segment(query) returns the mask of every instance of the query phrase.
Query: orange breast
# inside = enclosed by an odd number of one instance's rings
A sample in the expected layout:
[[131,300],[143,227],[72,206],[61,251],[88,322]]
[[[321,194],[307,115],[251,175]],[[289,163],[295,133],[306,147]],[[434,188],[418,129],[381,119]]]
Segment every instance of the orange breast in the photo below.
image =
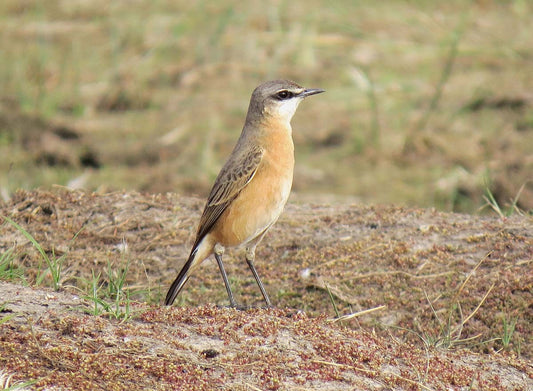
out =
[[217,242],[228,247],[232,247],[247,243],[261,234],[273,224],[279,217],[289,196],[292,184],[294,164],[294,149],[290,133],[286,132],[274,135],[267,140],[262,140],[262,145],[265,149],[265,154],[253,178],[221,216],[219,220],[211,232]]

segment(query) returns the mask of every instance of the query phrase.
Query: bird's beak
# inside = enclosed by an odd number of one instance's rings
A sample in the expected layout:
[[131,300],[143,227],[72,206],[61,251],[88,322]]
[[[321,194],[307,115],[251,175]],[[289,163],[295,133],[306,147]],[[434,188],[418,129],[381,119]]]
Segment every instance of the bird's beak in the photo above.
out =
[[305,89],[304,91],[297,95],[300,96],[298,97],[305,98],[309,96],[325,92],[325,90],[321,89]]

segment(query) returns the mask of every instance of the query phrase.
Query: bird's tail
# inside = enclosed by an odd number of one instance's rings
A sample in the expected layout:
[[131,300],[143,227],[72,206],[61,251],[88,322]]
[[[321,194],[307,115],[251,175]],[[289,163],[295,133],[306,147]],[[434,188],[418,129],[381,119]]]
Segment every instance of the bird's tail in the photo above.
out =
[[208,239],[204,237],[200,242],[195,244],[188,259],[171,285],[166,296],[165,305],[171,305],[188,280],[191,272],[212,252],[213,247]]
[[197,247],[191,253],[187,261],[182,268],[174,281],[171,285],[167,293],[165,301],[165,305],[172,305],[175,299],[185,285],[189,278],[189,271],[192,264],[195,256],[197,252]]

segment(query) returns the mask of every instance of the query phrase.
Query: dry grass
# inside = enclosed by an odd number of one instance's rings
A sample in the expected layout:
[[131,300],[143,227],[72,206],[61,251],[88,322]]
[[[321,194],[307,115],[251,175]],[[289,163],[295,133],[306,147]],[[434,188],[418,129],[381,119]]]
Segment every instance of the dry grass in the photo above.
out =
[[[231,2],[140,1],[115,3],[53,0],[47,2],[7,0],[0,7],[0,36],[4,60],[0,64],[0,86],[4,103],[0,105],[0,172],[0,184],[5,198],[16,189],[59,184],[90,189],[132,189],[159,192],[205,193],[239,134],[251,89],[263,80],[281,76],[328,90],[321,98],[302,105],[294,121],[297,155],[295,190],[301,193],[331,193],[356,196],[365,202],[380,202],[437,207],[444,210],[475,211],[484,204],[483,195],[488,187],[502,206],[510,202],[525,184],[517,207],[527,210],[533,208],[532,170],[533,128],[531,84],[531,35],[533,11],[529,2],[458,1],[438,3],[428,1],[363,3],[337,2]],[[80,135],[76,141],[36,136],[59,125]],[[32,142],[20,142],[24,132]],[[28,121],[27,114],[44,122]]]

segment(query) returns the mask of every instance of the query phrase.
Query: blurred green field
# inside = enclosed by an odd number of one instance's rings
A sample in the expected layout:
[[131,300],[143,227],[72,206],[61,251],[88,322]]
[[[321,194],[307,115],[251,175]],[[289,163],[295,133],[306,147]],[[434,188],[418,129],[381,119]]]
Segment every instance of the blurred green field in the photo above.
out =
[[529,1],[385,1],[375,2],[339,1],[169,1],[3,0],[0,7],[0,189],[4,200],[17,188],[51,187],[55,184],[101,191],[123,189],[205,195],[240,133],[252,89],[264,80],[287,77],[305,86],[327,89],[327,93],[303,103],[293,121],[297,158],[294,192],[316,197],[323,194],[354,197],[364,203],[393,203],[476,213],[486,202],[483,198],[489,191],[502,208],[513,204],[529,212],[533,207],[533,3]]

